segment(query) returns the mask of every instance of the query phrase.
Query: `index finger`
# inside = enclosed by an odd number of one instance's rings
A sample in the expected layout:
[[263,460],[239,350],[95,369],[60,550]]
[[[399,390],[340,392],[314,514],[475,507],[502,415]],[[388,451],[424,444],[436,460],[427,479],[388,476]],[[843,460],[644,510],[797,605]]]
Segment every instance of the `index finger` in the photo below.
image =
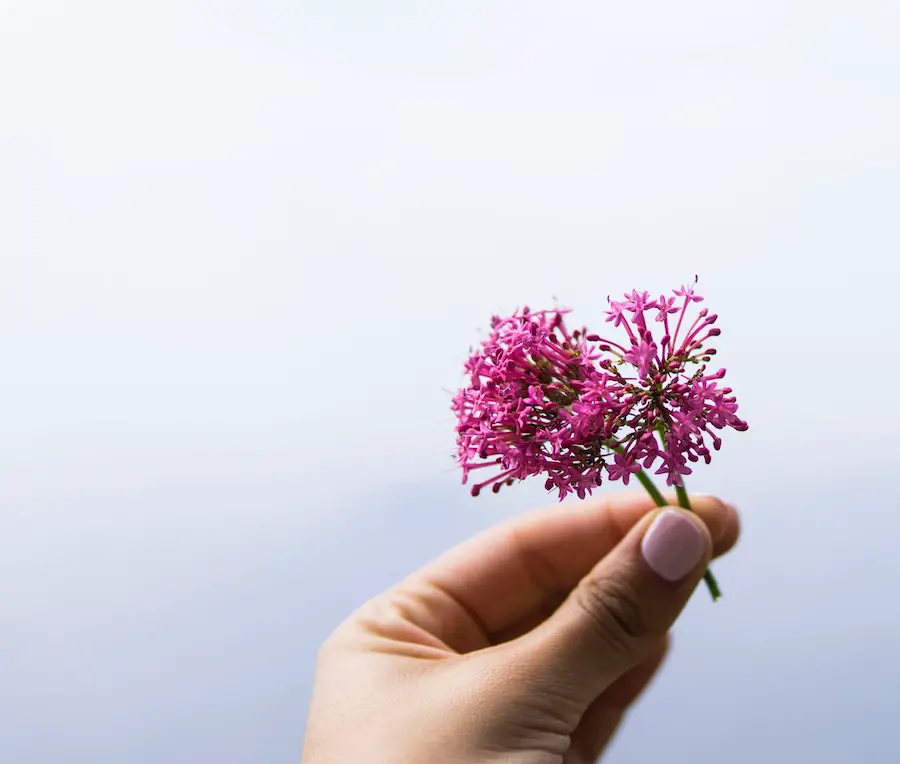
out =
[[[488,637],[510,627],[551,599],[569,591],[614,547],[643,516],[656,507],[646,494],[626,493],[536,512],[496,526],[449,551],[412,576],[406,584],[414,586],[417,580],[444,593],[457,603]],[[710,529],[716,555],[723,554],[735,544],[739,530],[738,514],[731,505],[711,496],[691,496],[692,507]],[[666,499],[676,504],[673,496]]]

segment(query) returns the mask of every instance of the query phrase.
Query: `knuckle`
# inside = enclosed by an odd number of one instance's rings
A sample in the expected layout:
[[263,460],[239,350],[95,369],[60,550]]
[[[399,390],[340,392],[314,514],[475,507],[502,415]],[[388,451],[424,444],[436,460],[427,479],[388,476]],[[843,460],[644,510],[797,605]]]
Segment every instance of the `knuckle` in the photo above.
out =
[[349,619],[337,626],[319,646],[316,656],[316,665],[320,668],[331,663],[339,662],[348,652],[352,652],[357,639],[353,631],[353,622]]
[[316,667],[320,670],[329,663],[338,649],[337,641],[340,635],[332,634],[319,646],[316,655]]
[[633,658],[639,655],[643,647],[654,634],[646,610],[633,586],[615,577],[590,577],[575,589],[575,599],[580,608],[584,611],[595,634],[605,647],[626,658]]

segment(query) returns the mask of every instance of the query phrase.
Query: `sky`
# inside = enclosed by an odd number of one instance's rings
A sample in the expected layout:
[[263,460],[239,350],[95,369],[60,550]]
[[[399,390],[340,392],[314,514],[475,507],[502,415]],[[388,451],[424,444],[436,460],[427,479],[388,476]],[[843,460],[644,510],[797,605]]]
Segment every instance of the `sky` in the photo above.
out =
[[690,488],[718,494],[742,507],[745,534],[737,551],[714,566],[726,597],[713,607],[701,589],[674,630],[677,649],[651,692],[635,709],[606,761],[842,763],[896,761],[900,564],[895,400],[900,176],[900,11],[893,2],[583,3],[173,1],[0,1],[0,762],[288,763],[299,759],[316,649],[332,628],[360,603],[453,544],[505,517],[554,501],[527,482],[496,497],[469,498],[454,467],[450,392],[462,382],[461,363],[496,311],[561,304],[586,324],[599,323],[607,298],[635,288],[660,292],[700,276],[700,288],[721,318],[720,354],[751,430],[731,436]]

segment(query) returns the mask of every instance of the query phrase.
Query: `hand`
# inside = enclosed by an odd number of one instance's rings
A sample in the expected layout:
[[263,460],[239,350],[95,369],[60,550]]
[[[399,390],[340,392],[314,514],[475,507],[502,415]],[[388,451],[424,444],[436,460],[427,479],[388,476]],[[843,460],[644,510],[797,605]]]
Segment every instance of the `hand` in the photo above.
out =
[[522,764],[583,764],[597,760],[628,709],[658,670],[668,647],[668,631],[698,583],[711,557],[728,551],[737,541],[739,524],[735,508],[713,497],[691,497],[696,514],[673,508],[657,510],[646,496],[625,495],[542,511],[495,527],[454,549],[362,607],[336,630],[321,650],[304,748],[303,764],[419,764],[495,762]]

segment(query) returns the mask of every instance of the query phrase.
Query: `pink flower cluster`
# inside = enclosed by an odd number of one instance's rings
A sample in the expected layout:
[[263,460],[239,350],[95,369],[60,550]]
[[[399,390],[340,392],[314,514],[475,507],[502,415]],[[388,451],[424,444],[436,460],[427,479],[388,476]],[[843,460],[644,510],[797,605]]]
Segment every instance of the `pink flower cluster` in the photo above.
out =
[[718,317],[704,309],[689,318],[689,308],[703,299],[690,287],[684,287],[652,300],[647,292],[633,292],[621,301],[610,301],[607,320],[625,333],[621,343],[581,330],[570,331],[565,322],[566,310],[531,311],[526,307],[507,318],[493,317],[491,334],[465,363],[470,382],[453,399],[452,408],[457,416],[457,446],[465,484],[473,470],[485,469],[490,476],[472,487],[473,496],[489,486],[494,490],[533,475],[546,475],[545,488],[558,491],[561,500],[572,491],[583,499],[605,477],[628,484],[631,474],[652,467],[672,485],[682,485],[682,476],[691,474],[690,462],[710,461],[711,451],[720,449],[721,439],[715,431],[728,427],[745,431],[748,425],[736,415],[738,406],[730,388],[719,386],[726,370],[708,371],[707,365],[716,351],[706,343],[721,332],[713,326]]

